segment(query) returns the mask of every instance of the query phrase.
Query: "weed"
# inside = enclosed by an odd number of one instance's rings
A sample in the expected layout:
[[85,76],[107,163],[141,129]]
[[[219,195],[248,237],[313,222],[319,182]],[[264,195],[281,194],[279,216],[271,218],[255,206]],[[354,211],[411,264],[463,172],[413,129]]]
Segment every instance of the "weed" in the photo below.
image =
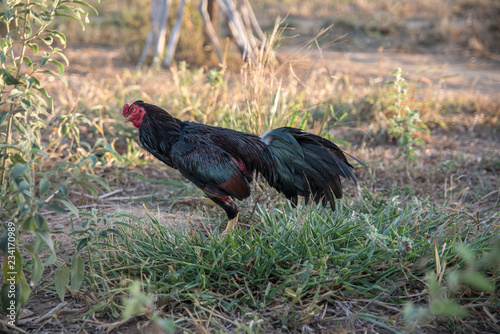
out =
[[387,82],[392,86],[393,90],[387,94],[390,102],[389,110],[395,111],[394,115],[388,118],[382,114],[388,124],[388,133],[394,136],[397,140],[398,146],[402,148],[407,159],[411,162],[418,162],[418,153],[416,145],[424,147],[426,143],[420,138],[415,138],[415,132],[426,132],[429,128],[421,121],[418,109],[412,109],[404,104],[407,94],[405,87],[407,85],[402,75],[403,71],[399,68],[389,74],[395,77],[393,81]]

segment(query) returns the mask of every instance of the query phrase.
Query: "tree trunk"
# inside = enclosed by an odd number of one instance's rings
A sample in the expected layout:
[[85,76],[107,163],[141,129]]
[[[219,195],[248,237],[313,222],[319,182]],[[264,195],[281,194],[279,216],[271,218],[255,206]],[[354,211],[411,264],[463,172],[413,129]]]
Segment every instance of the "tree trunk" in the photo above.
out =
[[213,28],[214,26],[214,30],[217,34],[217,24],[218,6],[216,0],[208,0],[207,7],[207,11],[211,21]]
[[[267,40],[259,25],[249,0],[201,0],[198,9],[203,21],[203,28],[209,42],[213,45],[219,61],[223,63],[223,54],[217,31],[218,14],[223,15],[229,31],[241,54],[244,61],[249,60],[255,62],[259,48],[270,49]],[[172,0],[153,0],[151,7],[152,26],[147,37],[145,45],[139,61],[138,66],[144,65],[148,55],[153,47],[153,65],[163,64],[168,67],[172,64],[173,59],[180,35],[184,10],[187,0],[179,0],[179,9],[165,50],[168,14]],[[164,57],[163,63],[161,57]]]

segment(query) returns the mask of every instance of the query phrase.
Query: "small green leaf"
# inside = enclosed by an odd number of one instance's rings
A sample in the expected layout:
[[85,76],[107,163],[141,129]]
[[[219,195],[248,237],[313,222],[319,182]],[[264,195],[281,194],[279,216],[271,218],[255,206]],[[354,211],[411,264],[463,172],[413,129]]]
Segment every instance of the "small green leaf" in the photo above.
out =
[[47,29],[46,31],[56,37],[61,43],[61,44],[65,46],[67,41],[66,38],[65,34],[57,30],[51,30]]
[[78,0],[74,0],[71,2],[79,4],[86,7],[90,9],[97,15],[98,15],[98,13],[97,9],[86,2],[84,1]]
[[56,200],[58,201],[67,207],[71,213],[75,215],[76,218],[79,218],[79,211],[74,205],[74,204],[67,200],[59,199]]
[[10,314],[10,310],[8,310],[8,308],[11,304],[11,300],[14,300],[14,302],[16,313],[19,308],[20,303],[19,302],[19,284],[15,284],[14,287],[14,299],[12,299],[12,297],[11,284],[8,282],[4,282],[1,287],[0,292],[0,300],[2,311],[6,314]]
[[78,180],[72,182],[75,184],[77,184],[86,188],[91,192],[93,196],[98,196],[98,191],[96,187],[89,183],[84,181]]
[[51,46],[54,40],[52,36],[50,35],[46,36],[45,38],[41,39],[45,44],[50,46],[50,44]]
[[19,163],[25,165],[27,164],[26,160],[18,153],[14,153],[16,154],[11,155],[10,160],[14,163]]
[[49,55],[46,51],[42,57],[41,62],[41,66],[45,66],[48,62],[50,58],[50,53]]
[[77,17],[69,14],[63,13],[56,13],[56,17],[57,16],[67,17],[77,21],[78,22],[79,22],[82,27],[82,30],[85,30],[85,26],[83,22]]
[[38,55],[37,54],[39,50],[39,48],[38,44],[34,43],[29,43],[28,45],[32,50],[34,55]]
[[6,228],[0,237],[0,250],[5,254],[7,254],[8,248],[8,242],[9,232],[7,228]]
[[44,178],[40,180],[39,187],[39,195],[42,196],[46,194],[50,188],[50,182],[48,179]]
[[50,232],[44,231],[36,231],[36,232],[54,254],[55,254],[54,245]]
[[2,124],[7,117],[8,116],[8,112],[3,112],[5,113],[0,114],[0,125]]
[[76,248],[76,252],[78,252],[84,247],[88,244],[88,237],[81,239],[78,243]]
[[55,281],[54,279],[56,291],[61,301],[65,301],[64,300],[65,293],[70,280],[70,272],[67,266],[65,265],[60,268],[60,269],[56,271],[55,276]]
[[83,282],[84,276],[84,263],[82,258],[77,254],[73,258],[71,266],[71,285],[70,285],[73,290],[79,290]]
[[31,289],[27,283],[26,278],[23,271],[22,270],[20,276],[19,280],[20,296],[20,301],[22,306],[24,307],[28,301],[31,291]]
[[69,61],[67,57],[61,52],[60,52],[55,53],[60,56],[64,61],[66,64],[66,66],[69,66]]
[[23,63],[24,61],[31,70],[33,67],[33,63],[29,57],[25,56],[23,58]]
[[0,42],[0,48],[3,50],[7,47],[9,43],[8,43],[7,39],[3,38],[2,38]]
[[12,169],[10,174],[13,179],[16,179],[22,175],[28,170],[29,166],[24,164],[16,163]]
[[20,83],[19,79],[17,79],[10,74],[6,69],[2,69],[2,73],[3,81],[4,81],[6,85],[16,85]]
[[67,197],[69,193],[69,192],[66,186],[62,185],[59,185],[58,188],[59,189],[61,194],[63,197]]
[[35,231],[36,227],[36,223],[34,217],[32,216],[25,219],[21,226],[21,231]]
[[66,213],[66,210],[62,207],[56,204],[46,204],[45,206],[47,210],[53,211],[57,213]]
[[64,67],[62,63],[56,60],[49,59],[51,60],[48,61],[54,64],[58,67],[59,71],[59,74],[63,74],[64,70]]
[[100,185],[107,190],[110,191],[109,185],[104,181],[100,178],[94,175],[86,173],[82,173],[81,176],[82,176],[86,179],[88,179],[92,180]]
[[42,276],[45,267],[43,263],[40,258],[38,253],[34,253],[33,256],[33,269],[31,275],[31,284],[35,284],[39,282]]
[[36,212],[34,218],[35,218],[36,226],[36,230],[40,231],[44,231],[49,232],[50,230],[50,229],[46,220],[45,217],[38,212]]

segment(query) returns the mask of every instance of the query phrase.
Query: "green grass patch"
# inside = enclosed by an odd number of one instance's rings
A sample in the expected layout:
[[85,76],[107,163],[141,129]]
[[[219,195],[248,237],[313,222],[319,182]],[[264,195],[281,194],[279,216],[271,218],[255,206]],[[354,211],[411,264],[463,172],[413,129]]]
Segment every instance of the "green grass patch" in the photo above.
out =
[[[151,214],[149,222],[137,221],[116,227],[124,237],[110,239],[108,247],[101,248],[95,260],[108,285],[123,287],[124,277],[141,281],[145,294],[152,298],[155,311],[145,312],[177,320],[179,326],[191,327],[198,321],[234,325],[240,331],[286,328],[291,329],[312,321],[319,324],[327,308],[332,311],[337,303],[355,299],[366,301],[350,307],[351,319],[366,321],[379,328],[391,329],[396,321],[403,322],[402,316],[395,319],[373,313],[369,307],[374,301],[398,309],[412,301],[422,304],[422,295],[456,304],[456,311],[451,316],[466,315],[462,305],[488,301],[491,297],[493,282],[498,279],[498,273],[487,266],[473,268],[486,284],[482,286],[467,283],[466,271],[452,279],[463,285],[490,292],[486,294],[472,292],[462,299],[461,290],[454,287],[443,299],[439,294],[443,286],[448,286],[448,274],[470,266],[466,256],[460,255],[465,244],[471,250],[468,257],[490,258],[486,254],[493,253],[494,245],[493,240],[499,236],[493,225],[478,227],[470,216],[460,212],[452,213],[425,200],[392,198],[388,200],[364,195],[362,201],[350,204],[341,203],[335,213],[318,206],[293,208],[289,204],[274,209],[258,206],[258,222],[246,230],[238,228],[229,236],[221,236],[217,227],[213,234],[205,234],[206,230],[176,231],[165,227]],[[424,312],[428,315],[438,315],[436,303]],[[423,310],[409,307],[408,320]],[[161,313],[162,306],[169,310],[169,315]],[[127,293],[121,289],[115,296]],[[428,286],[434,286],[432,296]],[[119,302],[115,307],[123,309]]]

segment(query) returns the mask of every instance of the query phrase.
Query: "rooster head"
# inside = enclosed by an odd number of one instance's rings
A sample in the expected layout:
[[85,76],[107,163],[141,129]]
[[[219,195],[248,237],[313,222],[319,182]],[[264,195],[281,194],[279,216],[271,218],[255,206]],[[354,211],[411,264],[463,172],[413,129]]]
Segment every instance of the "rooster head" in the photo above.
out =
[[142,101],[137,101],[133,103],[133,104],[129,106],[129,104],[125,104],[123,108],[123,115],[125,118],[124,122],[126,123],[130,121],[136,128],[140,128],[142,121],[143,118],[146,113],[146,111],[144,107],[140,105]]

